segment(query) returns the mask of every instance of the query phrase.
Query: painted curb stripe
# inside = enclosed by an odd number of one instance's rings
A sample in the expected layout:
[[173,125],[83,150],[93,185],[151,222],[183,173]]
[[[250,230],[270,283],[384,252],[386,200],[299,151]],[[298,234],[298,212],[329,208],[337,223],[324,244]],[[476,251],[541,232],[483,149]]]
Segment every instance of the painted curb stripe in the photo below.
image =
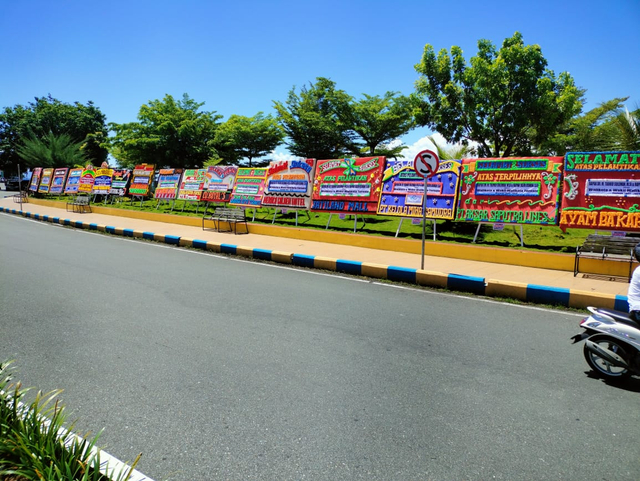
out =
[[261,249],[257,248],[253,248],[253,257],[258,259],[270,261],[272,260],[272,251],[270,250]]
[[477,294],[484,295],[485,291],[485,279],[476,277],[453,274],[449,274],[447,278],[447,289],[465,292],[471,292]]
[[387,278],[395,281],[411,283],[415,284],[417,278],[416,276],[417,270],[415,269],[406,268],[394,266],[387,266]]
[[347,273],[355,275],[361,275],[362,271],[362,263],[354,261],[338,259],[336,262],[336,271],[341,272]]
[[123,236],[128,237],[133,237],[133,229],[123,229],[122,234],[123,232]]
[[621,311],[628,312],[629,308],[628,302],[628,298],[625,296],[616,295],[615,300],[614,309],[617,310]]
[[224,243],[220,245],[220,252],[223,253],[231,254],[235,255],[237,250],[237,246],[229,244],[224,244]]
[[527,287],[527,301],[530,302],[546,304],[559,304],[565,306],[570,306],[570,290],[563,288],[556,288],[529,284]]
[[314,262],[315,256],[306,255],[300,254],[296,254],[294,253],[292,257],[292,264],[302,267],[313,268],[314,266]]
[[180,240],[180,237],[178,236],[169,235],[165,235],[165,243],[174,245],[178,245]]
[[111,234],[115,234],[116,232],[116,228],[113,226],[106,226],[105,229],[106,232]]
[[143,232],[143,238],[149,240],[154,240],[154,238],[155,234],[152,232],[145,232],[147,231]]
[[374,263],[363,262],[361,265],[361,275],[368,277],[378,278],[382,279],[386,279],[388,275],[387,270],[388,266]]
[[207,249],[207,241],[195,239],[194,241],[193,239],[193,247],[205,250]]
[[96,223],[93,223],[89,224],[89,230],[98,230],[98,225]]

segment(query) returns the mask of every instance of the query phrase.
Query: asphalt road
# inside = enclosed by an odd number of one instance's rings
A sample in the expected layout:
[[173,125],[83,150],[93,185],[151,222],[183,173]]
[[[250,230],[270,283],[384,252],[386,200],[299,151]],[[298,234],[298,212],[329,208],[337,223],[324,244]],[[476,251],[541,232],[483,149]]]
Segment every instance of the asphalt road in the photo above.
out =
[[62,399],[78,423],[77,432],[105,430],[99,444],[124,462],[144,453],[138,469],[158,481],[230,479],[502,480],[640,480],[640,385],[612,386],[588,375],[580,346],[572,346],[568,338],[578,332],[578,317],[568,312],[540,310],[258,263],[71,229],[0,214],[0,359],[15,359],[21,381],[44,390],[64,388]]

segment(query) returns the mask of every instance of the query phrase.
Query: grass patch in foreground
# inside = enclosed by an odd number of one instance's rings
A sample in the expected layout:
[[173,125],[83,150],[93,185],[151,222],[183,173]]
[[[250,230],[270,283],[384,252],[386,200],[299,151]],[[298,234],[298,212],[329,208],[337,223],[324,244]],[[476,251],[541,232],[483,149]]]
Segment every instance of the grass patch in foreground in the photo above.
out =
[[91,440],[72,435],[73,423],[66,430],[64,426],[66,419],[65,408],[61,406],[57,398],[61,391],[54,391],[45,394],[38,392],[33,401],[25,404],[25,396],[31,389],[25,388],[18,382],[12,382],[13,372],[8,361],[0,365],[0,479],[9,479],[13,481],[29,481],[34,480],[51,481],[55,480],[76,481],[124,481],[129,479],[139,458],[134,463],[126,472],[114,473],[111,479],[100,472],[100,451],[96,449],[97,435]]

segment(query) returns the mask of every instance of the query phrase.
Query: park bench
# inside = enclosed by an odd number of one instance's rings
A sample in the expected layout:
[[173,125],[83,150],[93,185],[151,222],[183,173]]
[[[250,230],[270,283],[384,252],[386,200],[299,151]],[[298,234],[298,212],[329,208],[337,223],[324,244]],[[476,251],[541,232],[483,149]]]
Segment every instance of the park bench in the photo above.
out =
[[73,212],[81,213],[88,212],[92,212],[90,201],[90,196],[87,194],[79,194],[72,198],[66,203],[66,208],[67,212],[71,208]]
[[581,258],[586,258],[608,260],[623,262],[629,263],[629,282],[632,274],[632,266],[635,259],[633,253],[634,247],[640,242],[640,238],[636,237],[624,237],[594,234],[590,234],[581,246],[577,246],[576,250],[574,266],[574,278],[579,272],[579,264]]
[[22,191],[12,196],[15,203],[27,203],[28,201],[28,194],[26,191]]
[[202,227],[205,231],[205,221],[212,221],[218,232],[222,232],[220,229],[220,223],[226,223],[230,226],[228,232],[234,231],[234,235],[238,233],[237,226],[240,223],[244,223],[245,227],[245,233],[248,233],[248,228],[247,221],[244,209],[224,207],[216,207],[213,213],[208,215],[204,214],[202,221]]

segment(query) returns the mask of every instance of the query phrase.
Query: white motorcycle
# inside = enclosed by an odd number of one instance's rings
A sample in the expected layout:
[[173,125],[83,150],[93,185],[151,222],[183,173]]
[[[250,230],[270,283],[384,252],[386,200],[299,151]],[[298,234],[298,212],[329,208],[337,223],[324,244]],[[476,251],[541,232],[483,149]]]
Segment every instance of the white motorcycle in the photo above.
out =
[[590,367],[598,374],[607,379],[614,380],[626,379],[632,375],[640,375],[640,324],[630,319],[628,313],[604,308],[587,307],[591,315],[581,321],[580,326],[586,331],[571,338],[574,344],[585,339],[584,352],[585,358]]

